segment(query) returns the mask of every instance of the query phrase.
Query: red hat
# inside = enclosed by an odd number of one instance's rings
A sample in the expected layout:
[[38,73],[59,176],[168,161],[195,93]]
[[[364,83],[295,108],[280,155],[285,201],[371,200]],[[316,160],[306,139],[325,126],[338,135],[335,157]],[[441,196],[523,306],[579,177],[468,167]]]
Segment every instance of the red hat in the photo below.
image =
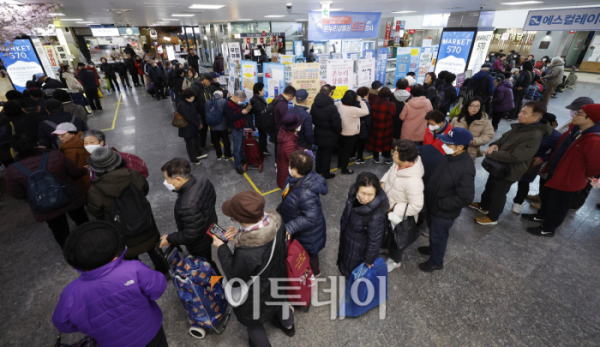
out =
[[591,120],[595,123],[599,123],[600,121],[600,104],[590,104],[582,106],[582,109]]

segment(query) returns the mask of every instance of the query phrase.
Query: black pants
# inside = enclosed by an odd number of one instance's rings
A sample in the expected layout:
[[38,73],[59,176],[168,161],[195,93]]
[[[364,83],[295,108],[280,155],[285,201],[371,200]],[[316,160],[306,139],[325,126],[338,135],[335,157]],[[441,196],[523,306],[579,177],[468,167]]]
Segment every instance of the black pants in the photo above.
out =
[[116,75],[108,75],[107,73],[106,77],[110,82],[111,83],[111,87],[112,91],[115,91],[115,86],[117,91],[120,91],[120,87],[116,79]]
[[268,147],[267,149],[268,141],[268,133],[261,128],[262,127],[257,127],[259,134],[259,145],[260,149],[263,153],[268,152]]
[[339,139],[338,144],[339,148],[338,159],[338,168],[339,166],[343,172],[348,170],[349,159],[354,149],[355,144],[358,139],[358,135],[346,136],[341,135]]
[[205,148],[207,139],[208,129],[209,128],[207,122],[206,124],[206,119],[205,115],[199,115],[201,116],[201,120],[203,127],[204,128],[200,129],[200,146],[201,148]]
[[227,129],[222,131],[211,131],[211,141],[215,149],[217,158],[221,158],[223,154],[221,148],[221,140],[224,148],[225,157],[231,157],[232,153],[231,152],[231,146]]
[[359,159],[364,159],[364,151],[366,144],[367,139],[365,138],[358,138],[355,144],[353,153],[355,153],[358,160]]
[[[530,189],[530,182],[520,181],[518,183],[518,190],[516,195],[514,199],[513,200],[514,203],[523,204],[529,193]],[[545,185],[545,180],[543,180],[540,176],[540,187],[539,191],[541,192],[542,188],[542,181]]]
[[430,255],[430,259],[437,265],[442,265],[446,249],[449,236],[449,231],[455,221],[452,219],[447,219],[435,216],[430,213],[427,213],[426,220],[429,229]]
[[87,98],[89,103],[92,110],[102,110],[102,106],[101,106],[97,88],[93,89],[87,89],[85,90],[86,98]]
[[145,80],[143,75],[138,75],[139,79],[141,82],[141,84],[145,86]]
[[[266,334],[266,332],[263,325],[260,325],[252,327],[247,327],[248,335],[250,340],[258,347],[270,347],[271,345]],[[283,317],[282,310],[277,312],[277,316],[280,321],[284,327],[292,327],[294,323],[294,318],[293,314],[288,307],[288,319],[283,320],[282,315]]]
[[493,112],[492,115],[492,124],[494,128],[495,131],[496,129],[497,131],[500,120],[506,115],[506,112]]
[[540,202],[541,208],[538,210],[537,215],[538,217],[543,219],[545,215],[547,207],[547,205],[543,202],[548,200],[548,196],[549,188],[544,186],[551,177],[547,177],[547,179],[542,179],[540,176],[540,181],[539,196],[541,203]]
[[195,163],[197,163],[199,159],[197,157],[201,150],[200,145],[200,135],[198,134],[197,136],[189,138],[184,138],[186,146],[186,148],[189,158],[190,162]]
[[543,227],[545,232],[554,232],[562,224],[568,213],[572,200],[580,192],[568,192],[559,190],[552,188],[546,188],[545,199],[542,200],[542,206],[545,206]]
[[256,130],[254,123],[254,115],[253,113],[249,113],[244,116],[245,120],[246,123],[245,128],[250,128],[254,130]]
[[158,100],[162,98],[165,98],[164,91],[164,84],[161,82],[156,82],[154,85],[155,95]]
[[70,230],[67,218],[67,213],[77,226],[78,226],[89,221],[88,215],[83,206],[78,208],[47,221],[47,223],[52,232],[55,239],[60,246],[63,247],[64,243],[69,235]]
[[[391,158],[391,150],[389,150],[381,152],[382,156],[387,159]],[[373,159],[378,160],[379,160],[380,157],[379,152],[373,152]]]
[[323,147],[319,146],[316,154],[316,158],[315,169],[316,173],[320,174],[324,176],[329,176],[330,174],[331,156],[332,158],[333,147]]
[[517,118],[521,108],[522,108],[523,100],[527,93],[527,89],[523,89],[519,90],[513,89],[514,101],[515,107],[512,111],[509,116],[510,119],[515,119]]
[[119,76],[121,80],[121,83],[125,86],[131,87],[127,73],[123,74],[120,74]]
[[506,203],[507,195],[513,183],[503,179],[498,179],[489,174],[489,176],[484,191],[481,197],[480,207],[484,210],[489,211],[488,217],[493,221],[497,221],[503,210]]
[[145,346],[148,347],[168,347],[168,344],[166,336],[163,328],[162,324],[160,329],[153,339]]
[[139,77],[136,70],[135,72],[130,72],[134,86],[136,86],[140,85],[139,78]]
[[312,255],[313,254],[309,254],[309,262],[312,270],[315,275],[321,274],[320,273],[320,265],[319,258],[318,254]]

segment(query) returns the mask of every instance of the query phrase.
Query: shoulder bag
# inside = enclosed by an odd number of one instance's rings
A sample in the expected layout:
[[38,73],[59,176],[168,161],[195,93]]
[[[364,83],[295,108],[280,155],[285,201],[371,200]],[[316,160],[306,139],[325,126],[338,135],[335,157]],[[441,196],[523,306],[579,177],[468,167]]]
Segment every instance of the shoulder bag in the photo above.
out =
[[388,242],[390,254],[394,250],[402,251],[415,242],[419,235],[418,230],[414,216],[409,216],[407,219],[406,215],[408,207],[408,203],[407,202],[402,221],[395,226],[389,236]]
[[[177,128],[184,128],[188,126],[188,122],[176,109],[174,113],[172,124],[172,126],[176,127]],[[180,103],[176,106],[179,107]]]
[[518,164],[511,164],[499,162],[490,158],[486,157],[482,163],[482,167],[487,171],[494,177],[498,179],[504,179],[509,176],[514,165]]

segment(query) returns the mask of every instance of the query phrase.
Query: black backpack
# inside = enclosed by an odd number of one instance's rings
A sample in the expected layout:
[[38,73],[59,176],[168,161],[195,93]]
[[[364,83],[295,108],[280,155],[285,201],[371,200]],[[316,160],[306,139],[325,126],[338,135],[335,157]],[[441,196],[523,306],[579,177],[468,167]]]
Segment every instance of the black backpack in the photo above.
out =
[[265,131],[265,132],[270,133],[275,132],[276,128],[274,117],[274,107],[280,102],[284,100],[280,99],[279,100],[273,101],[269,104],[267,106],[263,111],[261,115],[262,122],[262,126]]
[[109,214],[109,220],[120,227],[120,232],[123,237],[132,237],[137,236],[145,232],[152,226],[153,222],[151,205],[141,191],[136,188],[132,183],[126,188],[125,188],[119,197],[113,198]]
[[492,78],[489,72],[487,75],[480,79],[476,81],[472,79],[470,80],[474,82],[472,86],[468,88],[468,91],[471,91],[470,95],[471,97],[475,97],[475,96],[479,97],[485,102],[489,99],[490,95],[488,95],[487,86],[488,88],[488,78]]

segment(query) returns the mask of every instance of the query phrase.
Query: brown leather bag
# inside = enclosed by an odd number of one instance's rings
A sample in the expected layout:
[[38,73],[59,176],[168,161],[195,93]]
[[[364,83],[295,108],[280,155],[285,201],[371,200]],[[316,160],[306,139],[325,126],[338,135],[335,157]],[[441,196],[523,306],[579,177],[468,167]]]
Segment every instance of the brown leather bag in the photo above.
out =
[[[177,128],[184,128],[188,126],[188,121],[176,110],[174,113],[172,124],[172,126],[173,126]],[[177,108],[179,105],[178,103]]]

